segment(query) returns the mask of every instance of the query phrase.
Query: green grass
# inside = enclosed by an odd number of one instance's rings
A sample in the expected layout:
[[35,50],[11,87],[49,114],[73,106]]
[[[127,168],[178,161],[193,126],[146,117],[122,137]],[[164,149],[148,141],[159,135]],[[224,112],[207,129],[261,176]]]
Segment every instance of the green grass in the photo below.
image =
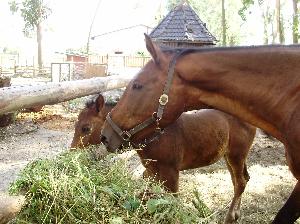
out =
[[178,197],[164,191],[160,184],[148,179],[134,179],[127,171],[125,161],[121,160],[116,161],[111,159],[113,155],[107,156],[101,160],[94,160],[92,156],[87,152],[80,151],[65,153],[53,159],[46,159],[34,161],[26,166],[17,179],[11,186],[10,193],[15,194],[22,193],[26,195],[26,203],[14,222],[17,223],[110,223],[114,224],[127,223],[206,223],[206,218],[210,213],[208,209],[202,202],[196,192],[193,202],[188,204],[184,202]]

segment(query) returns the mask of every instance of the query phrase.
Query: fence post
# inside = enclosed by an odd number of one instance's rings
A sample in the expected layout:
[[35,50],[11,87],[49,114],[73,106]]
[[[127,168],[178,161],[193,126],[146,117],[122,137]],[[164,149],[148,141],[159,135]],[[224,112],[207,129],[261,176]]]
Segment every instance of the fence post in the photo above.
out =
[[53,82],[53,63],[51,63],[51,70],[50,68],[51,74],[51,82]]
[[61,63],[59,63],[59,83],[61,80]]
[[70,81],[74,78],[72,77],[71,76],[71,66],[69,62],[68,65],[68,71],[69,81]]
[[33,78],[35,78],[35,60],[33,55]]

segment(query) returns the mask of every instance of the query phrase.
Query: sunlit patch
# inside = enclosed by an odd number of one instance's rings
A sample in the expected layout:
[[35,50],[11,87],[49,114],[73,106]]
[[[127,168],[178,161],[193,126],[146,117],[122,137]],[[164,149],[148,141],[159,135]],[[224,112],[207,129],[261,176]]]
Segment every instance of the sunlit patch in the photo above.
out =
[[185,112],[187,114],[193,114],[197,113],[197,110],[194,110]]

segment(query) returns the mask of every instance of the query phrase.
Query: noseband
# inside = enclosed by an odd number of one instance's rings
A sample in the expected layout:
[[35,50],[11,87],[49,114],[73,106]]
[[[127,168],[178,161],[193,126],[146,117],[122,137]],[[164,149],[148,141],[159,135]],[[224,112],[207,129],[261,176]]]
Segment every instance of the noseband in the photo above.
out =
[[157,125],[156,126],[156,132],[161,133],[163,132],[159,126],[164,112],[165,107],[168,102],[168,96],[171,85],[173,80],[175,67],[177,59],[182,53],[182,51],[178,51],[174,56],[169,64],[168,73],[167,79],[164,87],[163,92],[158,101],[159,105],[157,111],[153,113],[151,117],[139,124],[129,130],[122,130],[112,119],[110,113],[107,114],[106,120],[110,125],[115,132],[121,137],[123,141],[127,142],[131,142],[131,137],[140,131],[153,124]]

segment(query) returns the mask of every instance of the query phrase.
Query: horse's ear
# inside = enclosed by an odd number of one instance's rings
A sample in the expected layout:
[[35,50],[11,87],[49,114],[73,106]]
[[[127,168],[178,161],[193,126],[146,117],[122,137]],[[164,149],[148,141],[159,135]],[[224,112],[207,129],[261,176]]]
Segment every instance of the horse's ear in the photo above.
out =
[[150,36],[145,33],[144,32],[145,37],[146,47],[149,53],[151,54],[152,58],[156,64],[159,64],[162,58],[161,59],[162,55],[161,51],[151,39]]
[[95,102],[96,106],[97,113],[98,112],[100,112],[104,105],[104,97],[100,94],[99,94]]

